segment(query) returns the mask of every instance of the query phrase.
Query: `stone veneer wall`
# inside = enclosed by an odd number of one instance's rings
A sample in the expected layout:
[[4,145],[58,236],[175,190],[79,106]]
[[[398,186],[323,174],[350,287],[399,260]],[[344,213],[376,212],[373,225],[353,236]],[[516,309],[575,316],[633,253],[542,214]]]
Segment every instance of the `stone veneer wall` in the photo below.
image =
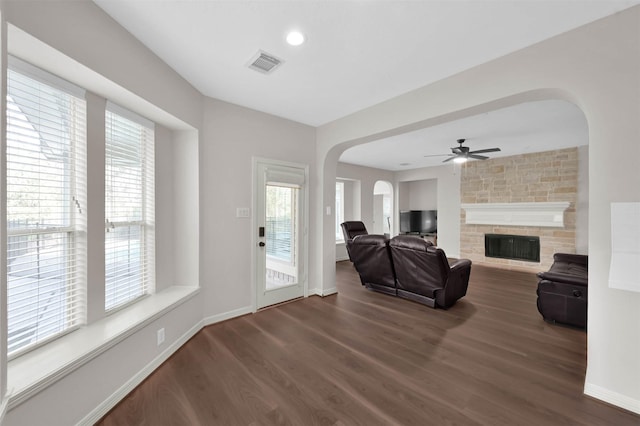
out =
[[[461,208],[461,232],[460,251],[461,257],[470,259],[475,263],[490,264],[510,269],[521,269],[533,271],[547,270],[553,262],[553,254],[557,252],[576,253],[576,205],[578,178],[578,148],[567,149],[470,162],[463,164],[461,176],[461,203],[494,203],[567,201],[571,203],[564,216],[564,228],[480,225],[465,225],[465,211]],[[487,233],[540,236],[540,263],[484,257],[484,235]]]

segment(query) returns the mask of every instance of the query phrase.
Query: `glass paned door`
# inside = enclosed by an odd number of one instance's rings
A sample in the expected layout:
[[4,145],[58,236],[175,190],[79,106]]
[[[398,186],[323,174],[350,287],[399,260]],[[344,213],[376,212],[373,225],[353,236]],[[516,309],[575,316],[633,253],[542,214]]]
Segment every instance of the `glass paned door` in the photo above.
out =
[[304,229],[305,169],[265,162],[256,163],[256,197],[254,210],[256,215],[256,290],[256,309],[304,296]]
[[298,270],[297,266],[298,252],[297,236],[298,232],[298,210],[297,205],[299,188],[266,184],[266,227],[265,231],[266,241],[266,289],[270,290],[275,288],[298,284]]

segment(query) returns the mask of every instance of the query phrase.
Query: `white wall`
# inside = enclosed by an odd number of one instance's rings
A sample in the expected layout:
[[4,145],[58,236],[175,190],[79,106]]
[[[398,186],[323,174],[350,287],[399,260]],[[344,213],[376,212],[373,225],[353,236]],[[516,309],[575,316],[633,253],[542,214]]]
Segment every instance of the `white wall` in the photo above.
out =
[[[386,181],[393,182],[393,172],[373,168],[365,167],[344,163],[338,163],[337,178],[345,182],[345,220],[361,220],[370,232],[374,232],[374,195],[376,182],[381,181]],[[334,257],[335,261],[339,261],[348,259],[346,248],[344,243],[337,243],[335,246],[335,253]]]
[[426,179],[414,181],[404,182],[399,187],[402,191],[402,205],[407,206],[401,210],[437,210],[437,191],[438,183],[437,179]]
[[[449,257],[460,257],[460,179],[459,166],[451,164],[433,167],[396,172],[396,182],[400,193],[404,187],[407,195],[409,209],[419,210],[424,209],[438,209],[438,246],[444,250]],[[398,195],[404,199],[406,195]],[[435,194],[432,193],[435,188]]]
[[156,290],[162,290],[175,284],[175,273],[173,261],[176,255],[175,244],[174,245],[176,230],[174,225],[175,221],[174,203],[175,191],[174,185],[175,175],[175,166],[173,162],[172,132],[162,126],[156,126],[155,135],[156,170],[161,171],[156,178],[156,194],[155,198],[156,210],[155,218],[157,227],[165,231],[156,234]]
[[[311,165],[310,170],[314,173],[315,130],[311,127],[221,101],[207,98],[204,103],[204,116],[203,137],[200,151],[201,223],[200,233],[201,245],[201,281],[203,289],[204,313],[207,322],[251,311],[254,294],[252,283],[252,240],[257,230],[252,230],[252,218],[236,218],[236,207],[252,207],[252,160],[253,156]],[[316,219],[316,211],[313,203],[310,207],[311,230]],[[309,183],[310,193],[314,194],[315,180]],[[315,291],[316,283],[310,282],[311,292]],[[335,246],[335,238],[332,227],[332,238]],[[315,239],[311,231],[310,240]],[[335,178],[333,184],[335,191]]]
[[360,220],[360,181],[339,179],[344,185],[344,220],[347,221]]
[[578,149],[578,182],[576,202],[576,253],[588,255],[588,251],[589,231],[588,227],[589,213],[589,151],[588,146],[580,146]]
[[[335,179],[338,181],[342,182],[344,186],[343,190],[344,202],[344,221],[349,221],[360,220],[360,181],[345,179]],[[349,259],[346,247],[345,242],[336,242],[336,261],[341,261]]]
[[[640,6],[632,8],[408,93],[320,127],[317,133],[318,179],[323,183],[317,204],[324,205],[333,198],[336,164],[341,152],[354,145],[528,101],[544,99],[562,99],[572,101],[583,110],[589,125],[589,269],[588,360],[585,390],[588,394],[640,413],[640,294],[607,287],[611,250],[610,203],[615,202],[640,202],[640,175],[637,171],[637,160],[640,156],[640,120]],[[334,244],[330,217],[325,216],[319,228],[318,250],[323,252],[318,270],[324,286],[331,286],[335,279]]]
[[[374,196],[374,190],[376,182],[381,180],[390,182],[394,182],[394,173],[389,171],[343,163],[338,163],[337,178],[352,180],[360,183],[360,195],[359,200],[354,196],[354,201],[360,209],[360,217],[353,220],[362,220],[369,231],[374,229],[373,218]],[[345,199],[347,205],[350,202]]]

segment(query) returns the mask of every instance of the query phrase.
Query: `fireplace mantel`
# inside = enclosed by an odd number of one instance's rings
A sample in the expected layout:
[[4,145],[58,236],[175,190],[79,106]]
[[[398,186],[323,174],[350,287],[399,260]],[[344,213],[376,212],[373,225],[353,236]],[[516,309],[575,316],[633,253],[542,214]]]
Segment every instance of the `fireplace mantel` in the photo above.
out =
[[570,202],[530,202],[528,203],[492,203],[462,204],[461,206],[466,212],[466,224],[491,225],[524,226],[543,227],[564,227],[564,211],[570,206]]

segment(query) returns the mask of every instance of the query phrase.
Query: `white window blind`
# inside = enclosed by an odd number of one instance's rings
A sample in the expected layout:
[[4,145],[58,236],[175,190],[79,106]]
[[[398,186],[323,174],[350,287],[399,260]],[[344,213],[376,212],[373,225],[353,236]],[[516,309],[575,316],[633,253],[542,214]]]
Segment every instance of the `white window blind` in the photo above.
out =
[[86,191],[86,105],[84,100],[69,93],[67,83],[56,85],[56,78],[11,57],[7,80],[7,301],[8,355],[14,356],[73,329],[85,321],[86,224],[85,211]]
[[105,216],[106,220],[105,255],[106,280],[105,285],[105,309],[109,311],[123,306],[153,291],[155,278],[154,189],[154,132],[153,125],[129,112],[109,104],[106,113],[106,139]]

